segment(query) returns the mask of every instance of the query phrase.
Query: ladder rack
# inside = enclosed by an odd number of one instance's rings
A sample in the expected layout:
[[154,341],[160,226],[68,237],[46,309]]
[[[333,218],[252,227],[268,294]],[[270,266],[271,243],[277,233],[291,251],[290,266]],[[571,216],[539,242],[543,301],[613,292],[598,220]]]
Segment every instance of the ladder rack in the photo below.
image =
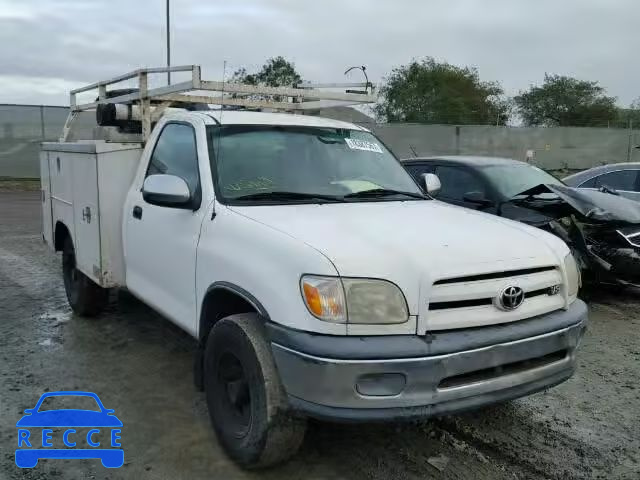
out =
[[[294,87],[270,87],[218,81],[209,81],[201,79],[201,68],[197,65],[149,68],[140,69],[106,80],[97,82],[71,91],[70,96],[71,111],[64,129],[62,141],[67,138],[70,124],[77,112],[91,110],[103,104],[139,105],[143,141],[147,140],[151,132],[151,123],[161,116],[163,111],[173,103],[206,104],[292,112],[315,110],[335,106],[375,103],[374,86],[370,83],[331,83],[314,85],[306,82]],[[149,75],[168,72],[191,72],[190,80],[170,85],[149,89]],[[137,91],[116,96],[108,96],[107,87],[131,79],[137,80]],[[77,104],[77,94],[97,90],[97,100],[90,103]],[[361,93],[327,91],[322,89],[337,89],[340,88],[359,88],[365,91]],[[195,92],[206,92],[205,96]],[[216,95],[208,94],[215,91]]]

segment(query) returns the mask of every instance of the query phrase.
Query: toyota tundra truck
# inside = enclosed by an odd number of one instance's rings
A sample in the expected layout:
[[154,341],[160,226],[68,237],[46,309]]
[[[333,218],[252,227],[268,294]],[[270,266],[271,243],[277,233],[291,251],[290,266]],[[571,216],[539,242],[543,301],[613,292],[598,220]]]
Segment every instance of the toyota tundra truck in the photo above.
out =
[[[365,127],[305,114],[327,101],[355,104],[371,100],[371,92],[328,92],[308,87],[282,89],[202,81],[196,67],[180,67],[193,76],[185,82],[149,90],[147,76],[167,69],[144,69],[72,92],[72,112],[60,142],[43,143],[41,157],[44,240],[62,256],[62,273],[69,304],[77,316],[97,316],[106,303],[109,289],[123,288],[197,339],[194,368],[196,386],[204,390],[213,428],[229,456],[246,469],[273,465],[293,456],[303,439],[307,418],[349,422],[394,421],[450,414],[536,393],[570,379],[576,367],[576,351],[587,325],[587,307],[577,296],[581,278],[570,250],[559,238],[530,226],[440,202],[429,196],[440,188],[437,176],[424,175],[425,194],[385,145]],[[73,122],[95,109],[98,124],[90,140],[74,134]],[[126,78],[139,79],[139,89],[110,91],[106,88]],[[99,90],[95,101],[77,105],[75,96],[91,88]],[[218,96],[198,97],[184,93],[190,90],[218,91]]]

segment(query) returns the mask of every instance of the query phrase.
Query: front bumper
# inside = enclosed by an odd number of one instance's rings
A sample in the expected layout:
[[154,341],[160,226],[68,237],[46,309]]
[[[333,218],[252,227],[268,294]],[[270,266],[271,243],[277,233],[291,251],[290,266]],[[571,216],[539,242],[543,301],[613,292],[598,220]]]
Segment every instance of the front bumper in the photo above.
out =
[[567,311],[559,311],[511,324],[475,328],[439,333],[425,336],[347,337],[331,337],[287,330],[273,324],[269,325],[273,355],[292,408],[312,417],[342,421],[389,420],[405,417],[426,417],[447,414],[524,396],[556,385],[570,378],[575,369],[575,352],[586,329],[588,308],[578,299]]

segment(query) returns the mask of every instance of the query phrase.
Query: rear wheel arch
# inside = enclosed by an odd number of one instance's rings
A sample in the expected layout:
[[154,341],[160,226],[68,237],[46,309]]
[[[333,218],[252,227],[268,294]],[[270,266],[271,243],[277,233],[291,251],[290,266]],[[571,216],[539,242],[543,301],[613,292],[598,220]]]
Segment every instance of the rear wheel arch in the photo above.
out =
[[66,234],[63,238],[62,253],[62,269],[64,285],[66,294],[69,304],[76,315],[91,317],[98,315],[108,302],[109,291],[95,283],[77,268],[76,257],[73,241],[70,235]]
[[70,232],[67,226],[61,221],[57,221],[55,226],[54,233],[54,245],[55,251],[62,251],[64,247],[66,238],[70,238],[73,244]]

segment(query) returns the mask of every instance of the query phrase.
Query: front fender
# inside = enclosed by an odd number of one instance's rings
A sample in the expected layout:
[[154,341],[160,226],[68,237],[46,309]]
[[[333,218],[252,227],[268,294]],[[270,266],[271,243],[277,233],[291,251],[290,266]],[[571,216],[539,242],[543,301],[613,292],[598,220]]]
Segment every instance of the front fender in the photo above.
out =
[[246,217],[223,206],[216,204],[216,215],[214,220],[203,223],[197,255],[196,280],[196,298],[198,306],[197,318],[200,318],[203,300],[212,285],[231,285],[241,288],[252,299],[248,302],[261,306],[272,321],[293,329],[336,335],[346,335],[346,325],[320,321],[308,312],[300,292],[300,277],[304,272],[319,275],[337,276],[338,272],[329,259],[312,247],[278,230]]

